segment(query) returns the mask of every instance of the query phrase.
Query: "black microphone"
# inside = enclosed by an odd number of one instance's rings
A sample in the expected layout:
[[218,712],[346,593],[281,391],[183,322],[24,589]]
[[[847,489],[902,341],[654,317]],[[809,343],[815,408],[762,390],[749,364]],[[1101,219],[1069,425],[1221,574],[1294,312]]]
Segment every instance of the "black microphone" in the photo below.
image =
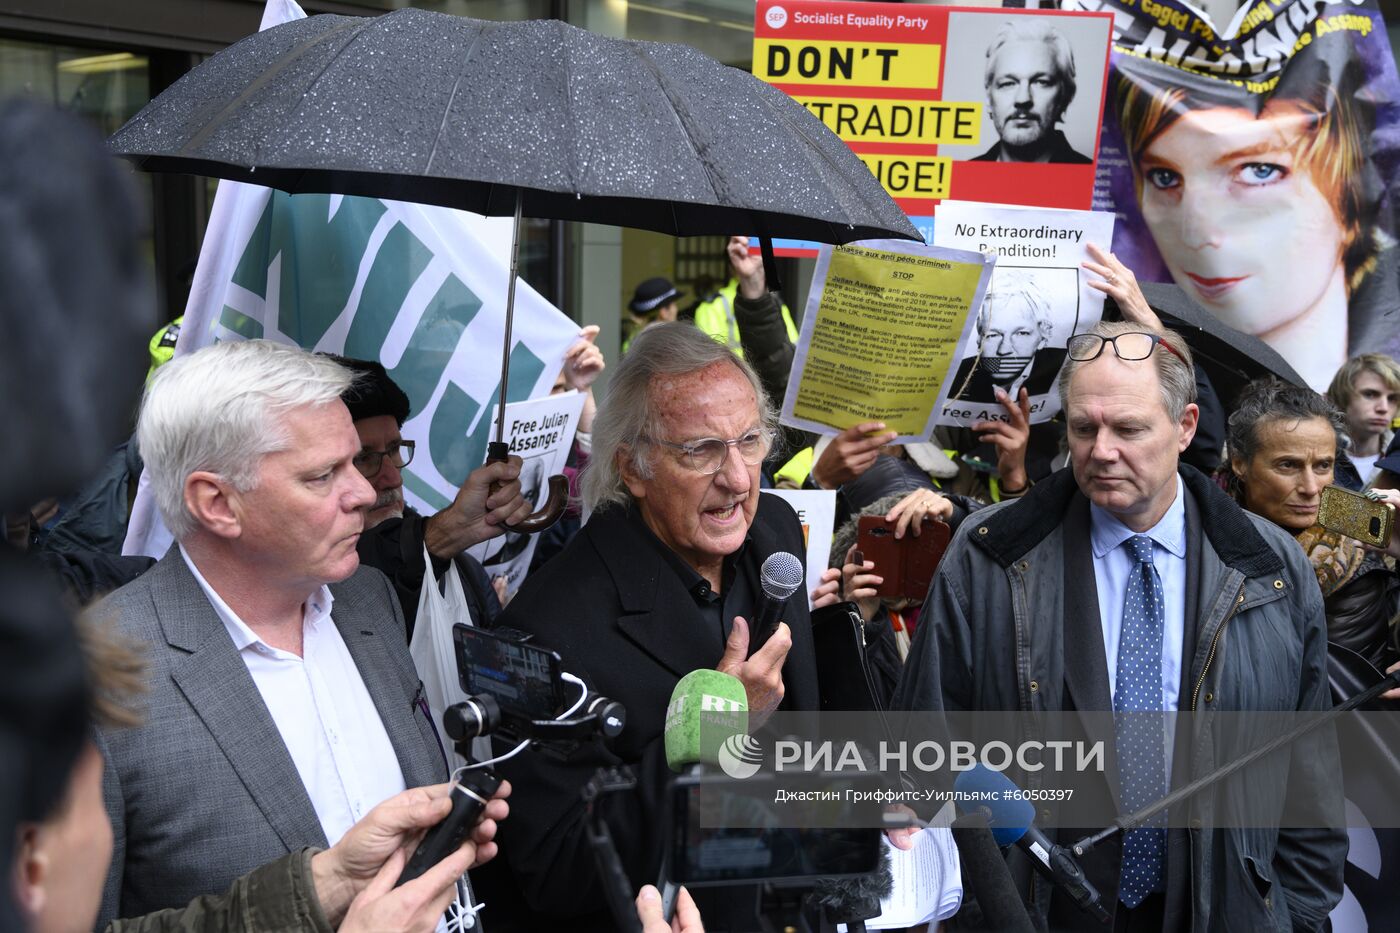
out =
[[971,928],[999,933],[1033,933],[1034,929],[1023,901],[1012,879],[1001,850],[990,829],[985,814],[978,812],[961,816],[952,823],[952,835],[959,852],[965,896],[963,910],[967,910],[967,902],[974,899],[981,913],[981,921],[971,920]]
[[750,627],[750,655],[759,649],[776,630],[788,600],[803,584],[804,570],[801,560],[791,553],[779,551],[770,555],[761,566],[760,579],[763,595]]
[[460,846],[468,834],[480,819],[485,808],[500,786],[502,779],[488,769],[468,770],[459,781],[453,784],[450,793],[452,808],[444,819],[429,830],[405,866],[395,886],[399,886],[419,877]]
[[880,864],[874,872],[849,878],[823,879],[816,884],[811,896],[811,903],[822,909],[828,922],[834,924],[845,923],[849,933],[864,933],[866,920],[874,919],[882,913],[882,902],[892,894],[894,882],[888,848],[882,844],[880,848]]
[[1029,855],[1034,868],[1072,898],[1075,904],[1103,924],[1111,923],[1112,917],[1102,904],[1100,894],[1087,879],[1068,848],[1055,844],[1033,825],[1035,809],[1011,780],[980,763],[957,777],[954,788],[968,802],[958,805],[963,812],[983,812],[999,846],[1016,845]]

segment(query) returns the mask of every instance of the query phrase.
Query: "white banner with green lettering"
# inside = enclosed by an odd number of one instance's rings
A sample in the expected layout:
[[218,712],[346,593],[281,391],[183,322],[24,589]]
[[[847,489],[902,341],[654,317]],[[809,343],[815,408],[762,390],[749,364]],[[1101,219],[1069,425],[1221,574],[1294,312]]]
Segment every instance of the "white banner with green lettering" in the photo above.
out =
[[[289,195],[281,191],[224,181],[218,187],[176,350],[177,357],[219,340],[263,338],[380,362],[410,398],[411,414],[402,435],[417,442],[418,455],[403,474],[406,501],[429,515],[447,505],[468,473],[483,463],[491,429],[489,415],[498,396],[509,268],[487,240],[501,229],[484,218],[440,207],[334,195]],[[578,337],[579,327],[522,280],[516,288],[508,400],[515,401],[547,395],[562,366],[562,354]],[[171,543],[143,480],[128,528],[124,553],[162,556]],[[262,28],[305,14],[290,0],[275,0],[268,5]]]

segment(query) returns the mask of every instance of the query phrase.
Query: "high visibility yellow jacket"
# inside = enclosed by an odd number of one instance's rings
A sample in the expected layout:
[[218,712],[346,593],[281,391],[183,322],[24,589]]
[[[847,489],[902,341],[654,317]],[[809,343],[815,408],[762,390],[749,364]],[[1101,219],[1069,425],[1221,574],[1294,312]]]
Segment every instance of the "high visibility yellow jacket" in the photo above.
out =
[[169,361],[173,356],[176,343],[183,320],[183,314],[168,324],[162,327],[153,335],[148,344],[150,363],[146,379],[148,383],[158,368]]
[[[739,329],[734,313],[734,302],[737,294],[738,282],[736,278],[731,278],[728,283],[719,290],[715,297],[697,306],[695,314],[695,326],[726,345],[742,358],[743,352]],[[789,309],[783,304],[782,315],[789,341],[795,343],[798,337],[798,332],[792,320]]]

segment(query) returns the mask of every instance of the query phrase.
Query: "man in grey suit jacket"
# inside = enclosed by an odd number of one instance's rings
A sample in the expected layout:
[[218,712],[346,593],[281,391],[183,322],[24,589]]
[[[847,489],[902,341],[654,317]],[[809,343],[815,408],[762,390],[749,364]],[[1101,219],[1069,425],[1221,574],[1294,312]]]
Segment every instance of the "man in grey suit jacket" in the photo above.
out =
[[446,762],[407,648],[398,600],[384,575],[359,566],[356,545],[374,491],[352,463],[361,446],[341,397],[350,374],[332,360],[266,341],[220,343],[177,360],[158,371],[143,403],[138,435],[161,514],[178,543],[150,572],[114,593],[100,608],[123,633],[145,643],[151,659],[145,725],[98,736],[107,763],[103,796],[116,833],[100,922],[185,903],[199,895],[225,890],[239,875],[304,846],[326,847],[384,798],[405,788],[444,781]]

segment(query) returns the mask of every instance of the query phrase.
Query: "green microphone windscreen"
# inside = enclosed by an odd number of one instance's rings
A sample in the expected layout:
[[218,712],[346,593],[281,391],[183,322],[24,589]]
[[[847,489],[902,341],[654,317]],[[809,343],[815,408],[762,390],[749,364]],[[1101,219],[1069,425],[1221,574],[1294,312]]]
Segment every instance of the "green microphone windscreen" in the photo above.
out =
[[696,670],[685,675],[676,685],[667,709],[664,737],[667,761],[672,770],[678,772],[688,765],[696,763],[716,764],[720,746],[731,736],[748,734],[747,696],[743,683],[734,676],[714,670]]

